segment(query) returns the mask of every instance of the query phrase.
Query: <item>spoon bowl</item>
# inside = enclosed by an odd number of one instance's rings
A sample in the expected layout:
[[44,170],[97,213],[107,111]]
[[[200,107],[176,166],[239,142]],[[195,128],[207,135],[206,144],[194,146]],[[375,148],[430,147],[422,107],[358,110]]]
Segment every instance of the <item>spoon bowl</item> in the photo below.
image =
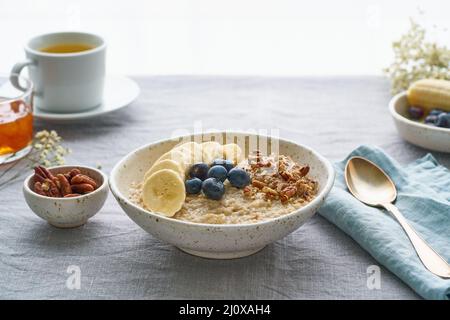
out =
[[362,202],[372,206],[381,206],[382,203],[390,203],[396,200],[397,192],[395,185],[388,175],[379,167],[377,165],[370,161],[361,157],[352,157],[348,162],[345,169],[345,177],[346,183],[351,193]]

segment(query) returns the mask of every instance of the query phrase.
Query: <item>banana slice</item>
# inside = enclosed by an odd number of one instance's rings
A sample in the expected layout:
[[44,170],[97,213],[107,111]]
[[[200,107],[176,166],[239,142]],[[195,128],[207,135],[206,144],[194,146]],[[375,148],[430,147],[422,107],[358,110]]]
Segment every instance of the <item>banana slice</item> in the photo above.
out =
[[184,170],[188,165],[189,159],[188,155],[184,154],[182,151],[173,149],[172,150],[164,154],[159,158],[155,161],[155,164],[164,160],[169,159],[167,160],[172,160],[178,163]]
[[210,142],[206,142],[202,143],[202,150],[203,162],[210,164],[213,160],[218,158],[222,158],[222,147],[218,142],[212,141],[208,141]]
[[243,156],[241,148],[236,144],[232,143],[230,144],[223,145],[223,154],[225,159],[233,161],[235,164],[240,162],[243,160]]
[[143,204],[149,209],[154,212],[162,214],[168,217],[172,217],[176,212],[180,210],[185,200],[185,186],[183,181],[177,172],[169,169],[163,169],[153,173],[144,183],[142,193]]
[[169,159],[165,159],[155,163],[145,174],[144,177],[144,181],[154,173],[157,171],[164,169],[169,169],[174,171],[178,173],[181,179],[184,179],[185,173],[185,171],[183,167],[177,162],[173,160]]
[[189,142],[176,146],[173,150],[182,152],[184,155],[184,157],[188,163],[189,164],[191,164],[202,161],[202,147],[203,146],[198,143],[194,142]]

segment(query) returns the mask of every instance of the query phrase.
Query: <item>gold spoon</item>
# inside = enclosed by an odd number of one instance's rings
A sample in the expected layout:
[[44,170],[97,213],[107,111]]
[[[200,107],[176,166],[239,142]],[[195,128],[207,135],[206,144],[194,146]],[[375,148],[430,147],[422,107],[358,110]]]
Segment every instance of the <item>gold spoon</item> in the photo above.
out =
[[409,238],[420,259],[427,269],[436,275],[445,278],[450,278],[450,266],[445,259],[441,257],[438,253],[419,236],[392,202],[394,202],[397,196],[397,191],[395,185],[386,173],[378,166],[365,158],[359,157],[352,157],[347,163],[345,169],[345,178],[347,186],[351,193],[360,201],[368,205],[378,207],[382,207],[389,211],[392,215],[402,227]]

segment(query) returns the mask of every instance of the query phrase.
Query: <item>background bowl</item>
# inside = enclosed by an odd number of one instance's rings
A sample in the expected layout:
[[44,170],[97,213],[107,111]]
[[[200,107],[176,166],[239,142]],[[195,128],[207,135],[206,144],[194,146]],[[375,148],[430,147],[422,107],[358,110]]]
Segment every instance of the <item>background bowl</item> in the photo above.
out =
[[402,138],[411,143],[424,148],[436,151],[450,153],[450,129],[431,126],[415,121],[408,119],[408,109],[409,105],[407,100],[407,96],[406,92],[401,92],[392,98],[389,104],[389,109],[399,133]]
[[99,187],[92,192],[78,197],[68,198],[58,198],[43,196],[36,193],[32,190],[34,183],[34,174],[28,176],[24,182],[23,189],[24,196],[27,203],[31,210],[38,216],[45,220],[53,226],[61,228],[71,228],[80,226],[86,223],[88,219],[95,215],[102,207],[108,195],[108,177],[102,172],[94,168],[81,166],[58,166],[49,168],[50,172],[55,175],[59,173],[64,173],[76,168],[80,170],[82,174],[85,174],[94,179]]
[[[110,188],[117,201],[129,217],[143,229],[159,239],[174,245],[191,254],[203,257],[221,259],[237,258],[249,255],[258,251],[268,244],[280,239],[294,231],[313,215],[323,202],[334,182],[334,170],[329,161],[307,147],[282,139],[278,139],[280,154],[290,155],[294,160],[310,166],[310,175],[319,182],[319,189],[317,197],[307,205],[293,212],[277,218],[266,221],[250,224],[228,224],[224,225],[196,223],[178,220],[149,212],[131,202],[128,198],[130,185],[134,182],[141,182],[144,174],[158,157],[168,151],[183,139],[185,142],[186,136],[179,139],[167,140],[153,143],[142,147],[125,156],[113,169],[110,176]],[[234,135],[241,139],[246,139],[262,137],[252,134],[226,132],[227,135]],[[195,137],[204,141],[210,140],[200,135],[189,136],[189,138]],[[276,140],[269,138],[269,144],[273,145]],[[217,133],[214,135],[224,135],[224,133]]]

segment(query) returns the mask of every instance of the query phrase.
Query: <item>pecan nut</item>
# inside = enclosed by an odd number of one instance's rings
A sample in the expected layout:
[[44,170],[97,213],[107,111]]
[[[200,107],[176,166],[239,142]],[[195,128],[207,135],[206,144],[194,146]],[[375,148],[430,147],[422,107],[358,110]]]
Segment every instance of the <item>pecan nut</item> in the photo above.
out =
[[75,197],[77,197],[81,195],[82,194],[75,193],[72,193],[64,195],[64,198]]
[[48,179],[53,180],[54,180],[55,177],[53,175],[48,169],[42,166],[38,166],[38,170],[40,170],[43,174],[41,175]]
[[245,188],[244,186],[243,193],[245,197],[252,197],[254,195],[251,187],[250,186],[246,186]]
[[94,187],[90,184],[85,183],[83,184],[74,184],[71,186],[73,194],[74,193],[85,194],[94,191]]
[[60,197],[61,195],[61,194],[57,186],[52,179],[45,179],[43,185],[43,189],[46,190],[47,188],[49,196],[56,197]]
[[72,194],[72,188],[69,182],[65,176],[64,174],[57,174],[57,176],[56,176],[59,183],[59,188],[63,196],[65,196],[69,194]]
[[294,186],[288,186],[282,190],[281,193],[280,199],[282,202],[286,202],[291,198],[296,195],[297,191],[297,188]]
[[96,181],[87,175],[81,174],[80,170],[76,168],[66,172],[61,172],[57,174],[53,174],[46,168],[42,166],[38,166],[34,168],[35,175],[34,173],[33,189],[36,193],[50,197],[74,197],[94,191],[97,187]]
[[300,171],[303,177],[307,175],[309,173],[310,169],[310,167],[309,166],[305,166],[301,168]]
[[293,177],[291,173],[286,171],[282,171],[281,170],[280,175],[283,179],[287,181],[292,180]]
[[92,186],[94,189],[97,188],[97,185],[95,181],[91,178],[85,175],[81,174],[77,174],[76,176],[72,177],[71,182],[72,185],[84,184],[88,184]]
[[35,172],[34,177],[34,181],[36,182],[40,182],[42,184],[44,181],[46,177],[45,177],[43,172],[36,167],[34,170]]
[[267,185],[264,182],[254,179],[252,181],[252,186],[257,187],[259,189],[261,189],[265,187]]
[[70,178],[72,178],[79,174],[81,174],[81,171],[79,169],[75,168],[71,170],[68,174]]
[[39,194],[43,196],[47,196],[46,192],[43,190],[42,183],[40,182],[35,182],[34,187],[34,191]]

